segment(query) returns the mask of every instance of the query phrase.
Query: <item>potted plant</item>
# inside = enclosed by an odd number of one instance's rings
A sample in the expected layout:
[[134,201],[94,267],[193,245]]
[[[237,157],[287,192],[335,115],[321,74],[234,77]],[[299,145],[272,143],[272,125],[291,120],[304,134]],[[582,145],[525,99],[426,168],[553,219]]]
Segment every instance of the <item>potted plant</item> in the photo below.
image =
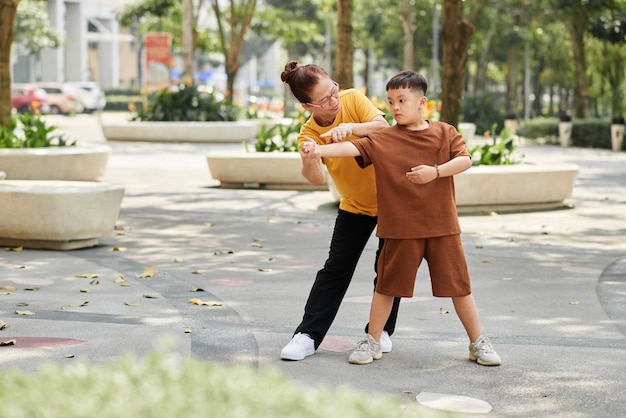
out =
[[140,107],[133,102],[129,104],[129,109],[133,114],[129,121],[121,123],[101,119],[101,128],[107,140],[166,142],[238,142],[254,139],[259,129],[258,121],[250,120],[238,121],[240,110],[231,101],[212,91],[196,84],[180,83],[148,94],[144,92]]
[[38,114],[26,113],[13,116],[10,128],[0,127],[0,171],[5,172],[7,180],[70,180],[91,181],[96,180],[104,175],[111,149],[105,145],[80,146],[74,141],[61,134],[55,134],[57,127],[48,124]]
[[568,147],[570,144],[573,125],[571,116],[564,112],[559,115],[559,139],[561,147]]

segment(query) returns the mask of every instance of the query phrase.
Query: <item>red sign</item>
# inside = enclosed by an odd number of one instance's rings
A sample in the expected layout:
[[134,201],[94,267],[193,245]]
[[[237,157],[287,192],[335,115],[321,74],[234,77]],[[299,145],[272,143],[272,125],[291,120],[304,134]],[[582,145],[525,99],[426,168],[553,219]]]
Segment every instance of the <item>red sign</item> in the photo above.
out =
[[171,35],[167,33],[159,33],[155,32],[145,34],[144,38],[145,60],[145,71],[144,84],[146,88],[155,89],[170,85],[170,71],[169,67],[171,56]]

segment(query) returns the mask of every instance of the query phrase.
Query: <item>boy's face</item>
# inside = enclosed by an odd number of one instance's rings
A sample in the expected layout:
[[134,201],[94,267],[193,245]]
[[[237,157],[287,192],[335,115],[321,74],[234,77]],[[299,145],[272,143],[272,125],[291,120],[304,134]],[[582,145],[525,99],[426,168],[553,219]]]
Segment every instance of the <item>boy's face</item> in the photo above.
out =
[[426,103],[426,97],[419,92],[416,92],[408,88],[401,88],[399,89],[391,89],[387,91],[388,101],[393,116],[396,122],[400,125],[404,125],[409,126],[422,123],[423,121],[422,111]]

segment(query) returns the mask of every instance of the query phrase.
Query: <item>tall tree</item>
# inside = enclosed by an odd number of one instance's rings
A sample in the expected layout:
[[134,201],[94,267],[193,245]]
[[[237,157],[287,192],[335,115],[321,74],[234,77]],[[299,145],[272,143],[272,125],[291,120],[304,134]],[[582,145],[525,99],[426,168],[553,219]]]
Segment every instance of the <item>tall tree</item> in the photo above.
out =
[[225,59],[225,70],[227,77],[227,97],[233,98],[235,80],[240,67],[239,57],[243,46],[247,30],[249,26],[256,7],[256,0],[230,0],[228,14],[223,13],[220,7],[219,0],[213,0],[213,9],[215,13],[217,21],[220,46]]
[[11,128],[11,77],[10,68],[11,46],[13,42],[14,32],[14,26],[19,0],[0,0],[0,126]]
[[415,6],[412,5],[410,0],[402,0],[399,4],[399,14],[402,25],[404,37],[403,38],[403,70],[415,70],[415,55],[414,36],[416,28]]
[[342,88],[349,88],[354,86],[353,73],[353,61],[354,49],[352,36],[353,32],[352,19],[352,0],[337,0],[337,34],[336,53],[334,77]]
[[470,21],[476,21],[490,0],[469,0],[465,2],[461,0],[443,0],[443,51],[442,64],[443,68],[442,89],[442,108],[440,119],[457,127],[459,121],[461,102],[464,86],[466,68],[467,50],[471,37],[475,30],[475,26],[464,19],[464,3],[470,3]]

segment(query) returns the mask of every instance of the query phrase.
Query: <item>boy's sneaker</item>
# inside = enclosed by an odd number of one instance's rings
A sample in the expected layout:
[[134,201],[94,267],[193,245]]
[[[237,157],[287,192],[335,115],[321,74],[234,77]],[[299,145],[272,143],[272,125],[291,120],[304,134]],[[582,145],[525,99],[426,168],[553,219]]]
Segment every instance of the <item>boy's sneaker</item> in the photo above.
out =
[[291,360],[295,361],[302,360],[306,357],[315,354],[315,347],[314,342],[308,334],[297,333],[285,347],[281,350],[281,360]]
[[497,366],[501,364],[501,360],[500,358],[491,345],[490,341],[484,336],[480,336],[475,342],[469,344],[469,360],[475,361],[479,364],[487,366]]
[[392,342],[389,335],[387,331],[383,330],[383,331],[380,338],[380,344],[382,353],[388,353],[392,351]]
[[366,337],[357,344],[357,348],[350,354],[349,359],[349,363],[356,364],[370,364],[373,360],[382,358],[382,353],[381,348],[379,343],[377,343],[371,335],[367,334]]

